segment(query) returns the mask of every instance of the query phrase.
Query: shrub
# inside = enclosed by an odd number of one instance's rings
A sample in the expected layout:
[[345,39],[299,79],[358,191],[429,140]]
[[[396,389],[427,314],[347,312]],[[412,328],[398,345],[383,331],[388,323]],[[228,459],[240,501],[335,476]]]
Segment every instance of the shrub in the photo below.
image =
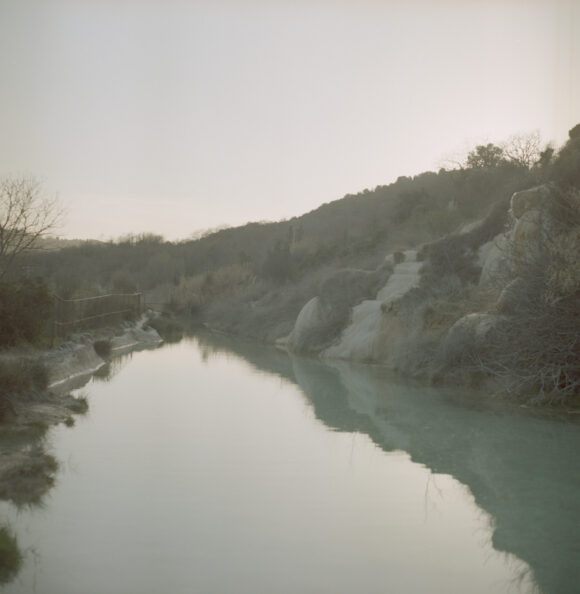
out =
[[266,254],[264,261],[262,265],[261,273],[264,278],[280,283],[283,283],[293,277],[293,265],[292,256],[290,252],[290,246],[288,242],[279,240],[275,244]]
[[87,398],[84,396],[74,397],[72,395],[66,405],[66,406],[72,413],[83,415],[87,413],[89,407]]
[[436,285],[444,278],[451,275],[456,276],[463,282],[473,283],[477,282],[481,271],[476,262],[475,253],[463,235],[451,235],[443,238],[426,246],[420,256],[427,259],[422,271],[422,278],[423,284]]
[[12,398],[29,393],[47,390],[48,382],[48,371],[45,365],[37,361],[24,358],[0,361],[0,419],[1,421],[12,408]]
[[45,390],[48,385],[48,371],[45,365],[40,362],[25,358],[20,358],[4,361],[0,361],[0,393],[21,393],[30,390]]
[[183,336],[183,326],[179,321],[169,314],[164,314],[151,318],[148,322],[149,326],[157,331],[160,337],[167,342],[178,342]]
[[106,359],[110,358],[112,348],[110,340],[106,340],[98,340],[93,343],[93,347],[95,351],[101,358]]
[[45,282],[41,279],[29,279],[25,278],[13,283],[6,283],[0,284],[0,347],[13,346],[21,342],[36,343],[45,331],[47,319],[51,316],[52,298]]
[[552,166],[552,175],[555,180],[563,185],[580,188],[580,124],[569,130],[569,139],[566,144],[559,152]]
[[577,192],[556,192],[544,209],[545,224],[535,246],[511,250],[518,272],[518,280],[510,285],[510,302],[516,304],[509,309],[505,322],[497,327],[489,356],[483,363],[483,367],[493,375],[506,381],[507,388],[515,392],[536,393],[536,400],[562,400],[580,394],[580,312],[578,305],[580,298],[580,266],[578,262],[578,250],[580,246],[580,198]]
[[405,261],[406,256],[405,256],[404,252],[400,251],[395,251],[393,254],[393,259],[395,264],[399,264]]

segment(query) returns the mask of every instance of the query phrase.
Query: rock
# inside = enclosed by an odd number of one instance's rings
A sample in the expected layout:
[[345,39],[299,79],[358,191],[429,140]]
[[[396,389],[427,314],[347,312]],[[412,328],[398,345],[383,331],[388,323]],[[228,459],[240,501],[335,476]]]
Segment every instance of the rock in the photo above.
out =
[[511,198],[510,205],[510,213],[516,220],[521,218],[523,214],[531,210],[536,210],[540,209],[543,203],[550,195],[550,190],[548,186],[542,185],[522,191],[514,193]]
[[501,234],[479,248],[478,255],[479,263],[482,269],[480,274],[479,285],[484,286],[495,284],[499,276],[502,276],[505,271],[509,269],[509,251],[508,247],[509,239],[505,234]]
[[518,304],[519,298],[525,284],[522,278],[517,277],[506,285],[501,292],[495,304],[495,311],[502,314],[510,313],[516,309]]
[[396,265],[392,274],[385,285],[379,290],[375,300],[366,300],[353,308],[350,325],[346,327],[337,343],[324,351],[323,356],[330,358],[346,359],[367,362],[379,362],[386,363],[387,353],[393,350],[394,344],[400,340],[407,332],[406,326],[396,315],[394,304],[408,293],[419,285],[422,262],[417,262],[416,257],[418,253],[414,250],[407,250],[404,254],[404,261]]
[[459,354],[463,353],[466,347],[477,347],[483,344],[491,331],[500,323],[504,320],[503,316],[495,314],[483,313],[471,313],[459,319],[451,326],[441,344],[441,349],[447,353],[446,359],[451,359],[450,355],[456,352]]
[[522,256],[535,248],[542,233],[550,224],[549,218],[544,213],[544,204],[551,194],[551,188],[547,184],[526,190],[514,193],[511,198],[510,205],[510,213],[514,220],[514,225],[510,232],[496,236],[492,241],[480,247],[478,255],[482,270],[479,282],[480,286],[495,284],[499,282],[506,282],[518,267],[518,263]]
[[380,333],[382,322],[381,302],[374,300],[367,300],[353,308],[351,324],[343,332],[339,342],[324,351],[323,356],[330,358],[346,359],[357,361],[377,361],[381,339]]
[[420,281],[420,273],[423,263],[417,261],[417,252],[414,250],[407,250],[404,254],[406,258],[402,262],[396,265],[392,274],[385,285],[377,294],[377,300],[384,304],[396,301],[406,294],[410,290],[418,286]]
[[524,242],[537,241],[539,238],[542,225],[542,216],[540,210],[535,209],[531,209],[524,212],[516,221],[513,229],[511,235],[512,240],[516,245],[520,245]]
[[305,304],[298,315],[292,332],[284,339],[277,344],[283,344],[292,351],[301,352],[310,350],[312,343],[312,337],[325,327],[327,320],[327,313],[319,297],[314,297]]

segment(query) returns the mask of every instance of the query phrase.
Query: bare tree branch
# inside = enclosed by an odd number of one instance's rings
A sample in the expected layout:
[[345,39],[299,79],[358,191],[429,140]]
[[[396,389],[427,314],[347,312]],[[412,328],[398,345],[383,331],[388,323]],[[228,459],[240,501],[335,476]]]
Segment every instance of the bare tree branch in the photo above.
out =
[[31,177],[20,176],[0,178],[0,279],[5,276],[12,266],[16,257],[22,253],[34,249],[39,238],[45,236],[57,227],[63,217],[63,211],[56,198],[49,198],[44,195],[38,181]]
[[501,146],[504,156],[510,161],[515,164],[529,169],[540,160],[541,152],[541,138],[539,132],[536,131],[528,134],[517,134],[512,136],[504,143]]

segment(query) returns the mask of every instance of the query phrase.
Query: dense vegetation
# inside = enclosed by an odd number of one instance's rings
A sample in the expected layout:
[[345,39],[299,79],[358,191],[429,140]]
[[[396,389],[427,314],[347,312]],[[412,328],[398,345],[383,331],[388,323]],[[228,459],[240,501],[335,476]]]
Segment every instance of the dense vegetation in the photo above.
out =
[[31,343],[38,342],[46,333],[46,326],[52,312],[52,299],[47,285],[42,279],[21,278],[13,282],[0,283],[0,346],[15,346],[24,342]]

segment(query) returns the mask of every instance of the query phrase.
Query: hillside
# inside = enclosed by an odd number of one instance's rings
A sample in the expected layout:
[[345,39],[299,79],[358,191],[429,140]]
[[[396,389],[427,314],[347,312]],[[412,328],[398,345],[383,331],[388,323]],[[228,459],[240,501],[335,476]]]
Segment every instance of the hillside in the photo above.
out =
[[[536,394],[542,398],[571,397],[578,392],[580,372],[576,367],[578,345],[573,341],[565,347],[570,352],[534,352],[518,358],[505,353],[523,353],[521,342],[541,345],[554,323],[578,330],[575,311],[580,283],[575,266],[578,251],[580,126],[574,127],[567,144],[558,151],[548,147],[524,154],[491,145],[475,147],[460,168],[423,173],[331,202],[301,216],[275,223],[250,223],[242,227],[223,229],[195,240],[172,243],[150,234],[102,244],[88,243],[27,257],[22,263],[46,279],[58,294],[68,297],[108,291],[144,291],[148,302],[177,314],[192,316],[197,322],[224,332],[282,344],[294,351],[382,363],[406,373],[426,376],[433,380],[474,381],[501,380],[501,389]],[[549,359],[548,370],[535,373]],[[567,331],[557,340],[571,341]],[[549,320],[549,326],[538,324],[538,320]]]

